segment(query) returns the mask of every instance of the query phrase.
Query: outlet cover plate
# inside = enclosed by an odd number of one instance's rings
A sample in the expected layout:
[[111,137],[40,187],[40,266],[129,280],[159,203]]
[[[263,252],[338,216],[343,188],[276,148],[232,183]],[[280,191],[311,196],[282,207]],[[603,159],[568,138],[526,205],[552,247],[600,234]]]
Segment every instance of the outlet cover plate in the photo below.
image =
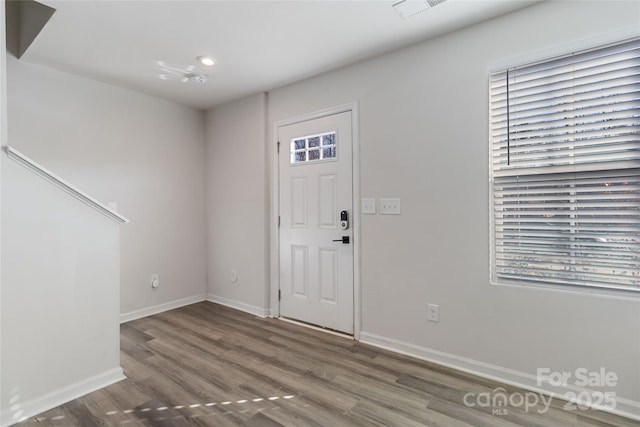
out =
[[439,306],[434,304],[428,304],[428,308],[427,315],[428,320],[434,322],[439,322]]

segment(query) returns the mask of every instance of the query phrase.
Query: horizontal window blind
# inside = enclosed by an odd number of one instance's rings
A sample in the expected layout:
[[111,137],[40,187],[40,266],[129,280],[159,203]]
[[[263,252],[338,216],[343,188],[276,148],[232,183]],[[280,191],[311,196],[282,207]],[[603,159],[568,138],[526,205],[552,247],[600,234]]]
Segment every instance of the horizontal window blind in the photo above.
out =
[[510,175],[517,169],[518,175],[636,167],[640,154],[638,139],[640,112],[640,39],[629,42],[581,53],[550,61],[503,71],[491,76],[491,157],[494,176]]
[[640,290],[640,39],[622,43],[495,73],[490,77],[490,107],[492,195],[492,277],[494,281],[518,281]]

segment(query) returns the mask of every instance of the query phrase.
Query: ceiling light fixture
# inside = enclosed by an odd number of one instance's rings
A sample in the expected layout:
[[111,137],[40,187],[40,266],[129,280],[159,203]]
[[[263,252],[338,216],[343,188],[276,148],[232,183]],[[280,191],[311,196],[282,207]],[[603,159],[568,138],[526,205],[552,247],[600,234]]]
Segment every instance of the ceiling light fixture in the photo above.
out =
[[212,57],[208,56],[198,56],[197,59],[200,63],[206,66],[212,66],[215,64],[215,60]]
[[187,73],[183,74],[183,78],[184,77],[182,81],[186,83],[186,82],[205,83],[207,82],[208,76],[204,74],[194,73]]

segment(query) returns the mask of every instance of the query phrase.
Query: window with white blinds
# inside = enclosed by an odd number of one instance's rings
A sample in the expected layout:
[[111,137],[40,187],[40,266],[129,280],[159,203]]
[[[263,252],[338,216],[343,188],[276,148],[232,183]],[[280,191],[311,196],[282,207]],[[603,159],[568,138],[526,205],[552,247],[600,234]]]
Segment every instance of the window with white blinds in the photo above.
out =
[[640,38],[541,62],[498,72],[490,76],[490,162],[492,193],[492,282],[520,282],[640,290]]

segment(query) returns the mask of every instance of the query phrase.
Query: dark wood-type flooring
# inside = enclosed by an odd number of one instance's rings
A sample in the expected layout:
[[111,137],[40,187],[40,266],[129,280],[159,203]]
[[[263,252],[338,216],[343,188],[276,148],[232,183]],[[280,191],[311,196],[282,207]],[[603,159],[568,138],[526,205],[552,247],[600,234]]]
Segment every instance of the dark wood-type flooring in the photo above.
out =
[[19,426],[248,426],[278,427],[283,426],[407,426],[636,426],[640,423],[606,413],[592,410],[563,411],[564,401],[554,401],[546,414],[537,413],[540,406],[527,410],[509,406],[505,415],[492,415],[492,407],[466,407],[463,398],[467,392],[484,393],[502,386],[508,393],[525,392],[518,389],[430,363],[376,348],[347,339],[274,319],[264,319],[209,302],[203,302],[153,316],[129,322],[121,326],[121,360],[127,379],[25,421]]

